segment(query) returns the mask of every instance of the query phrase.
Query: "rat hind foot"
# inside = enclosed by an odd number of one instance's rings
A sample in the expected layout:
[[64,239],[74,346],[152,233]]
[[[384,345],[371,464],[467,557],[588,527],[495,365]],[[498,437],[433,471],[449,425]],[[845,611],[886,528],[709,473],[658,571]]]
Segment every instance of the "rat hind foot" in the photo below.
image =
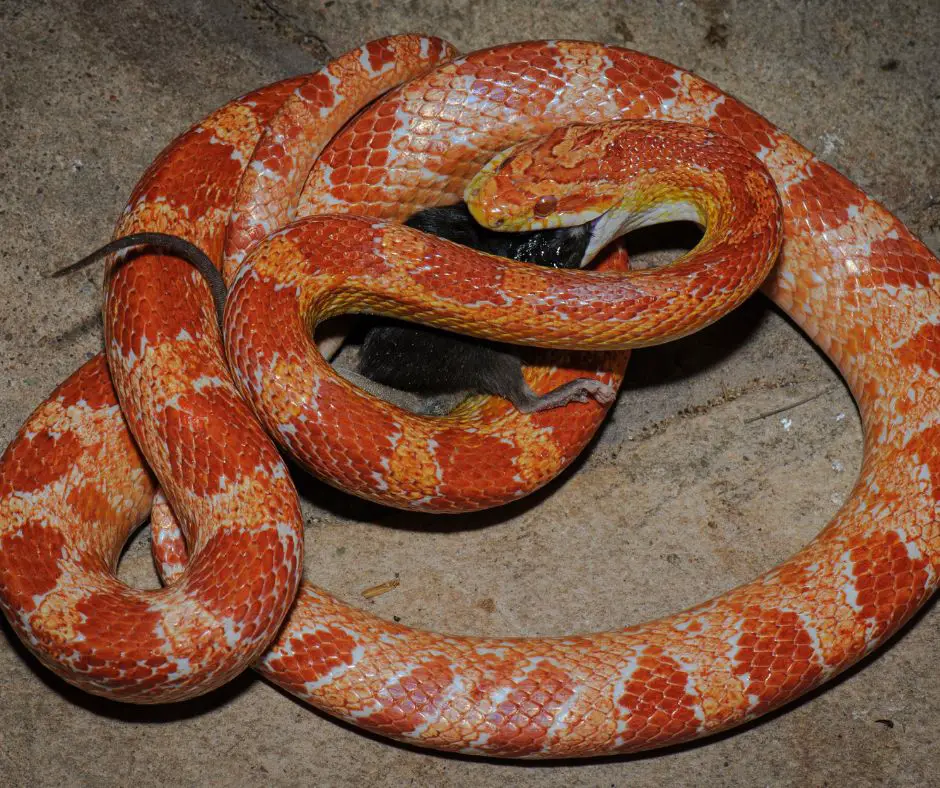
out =
[[611,403],[616,397],[617,389],[613,386],[592,378],[579,378],[568,382],[542,395],[536,394],[523,380],[520,386],[507,397],[520,412],[532,413],[564,406],[572,402],[586,402],[591,398],[604,405]]

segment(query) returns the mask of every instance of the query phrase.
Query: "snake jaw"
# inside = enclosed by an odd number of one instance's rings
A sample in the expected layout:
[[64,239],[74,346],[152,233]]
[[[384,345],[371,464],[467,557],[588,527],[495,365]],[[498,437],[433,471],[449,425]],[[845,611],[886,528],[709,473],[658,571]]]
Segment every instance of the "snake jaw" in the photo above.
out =
[[628,233],[641,228],[672,221],[690,221],[704,227],[703,218],[698,208],[690,202],[680,201],[661,203],[638,210],[629,210],[621,204],[601,214],[591,224],[591,237],[580,266],[586,266],[603,249],[614,240]]

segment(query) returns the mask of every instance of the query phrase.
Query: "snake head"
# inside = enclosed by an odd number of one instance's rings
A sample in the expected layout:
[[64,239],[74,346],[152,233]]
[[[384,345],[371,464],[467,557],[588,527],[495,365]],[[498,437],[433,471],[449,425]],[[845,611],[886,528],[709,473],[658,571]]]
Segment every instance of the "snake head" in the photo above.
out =
[[525,141],[496,154],[468,184],[464,197],[476,220],[488,228],[514,232],[572,226],[587,223],[612,207],[620,198],[622,190],[615,151],[608,150],[615,142],[619,126],[587,124],[575,124],[554,131],[547,136]]
[[687,164],[674,154],[688,136],[691,142],[710,132],[683,124],[629,120],[602,124],[576,124],[556,130],[543,137],[525,141],[496,154],[469,183],[463,196],[472,215],[481,225],[500,232],[521,232],[559,228],[578,228],[589,236],[580,265],[585,265],[609,242],[633,229],[666,221],[689,220],[703,225],[705,211],[694,193],[685,188],[682,176],[677,174],[677,164]]

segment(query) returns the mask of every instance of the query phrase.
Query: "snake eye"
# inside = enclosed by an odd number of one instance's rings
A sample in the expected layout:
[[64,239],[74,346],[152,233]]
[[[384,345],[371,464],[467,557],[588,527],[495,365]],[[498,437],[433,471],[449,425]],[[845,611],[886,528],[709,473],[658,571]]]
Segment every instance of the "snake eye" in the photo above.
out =
[[547,195],[539,198],[536,202],[533,208],[533,212],[536,217],[545,217],[551,214],[556,210],[558,202],[557,198],[553,196]]

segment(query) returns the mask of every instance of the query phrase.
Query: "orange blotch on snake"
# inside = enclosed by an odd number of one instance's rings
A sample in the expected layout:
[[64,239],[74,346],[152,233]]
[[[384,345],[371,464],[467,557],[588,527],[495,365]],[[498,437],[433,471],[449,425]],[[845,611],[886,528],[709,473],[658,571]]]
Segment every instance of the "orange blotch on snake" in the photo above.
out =
[[60,578],[59,560],[62,556],[66,543],[65,537],[59,529],[40,522],[26,521],[15,531],[7,531],[0,539],[0,596],[7,610],[18,610],[28,613],[36,608],[36,600],[53,589]]

